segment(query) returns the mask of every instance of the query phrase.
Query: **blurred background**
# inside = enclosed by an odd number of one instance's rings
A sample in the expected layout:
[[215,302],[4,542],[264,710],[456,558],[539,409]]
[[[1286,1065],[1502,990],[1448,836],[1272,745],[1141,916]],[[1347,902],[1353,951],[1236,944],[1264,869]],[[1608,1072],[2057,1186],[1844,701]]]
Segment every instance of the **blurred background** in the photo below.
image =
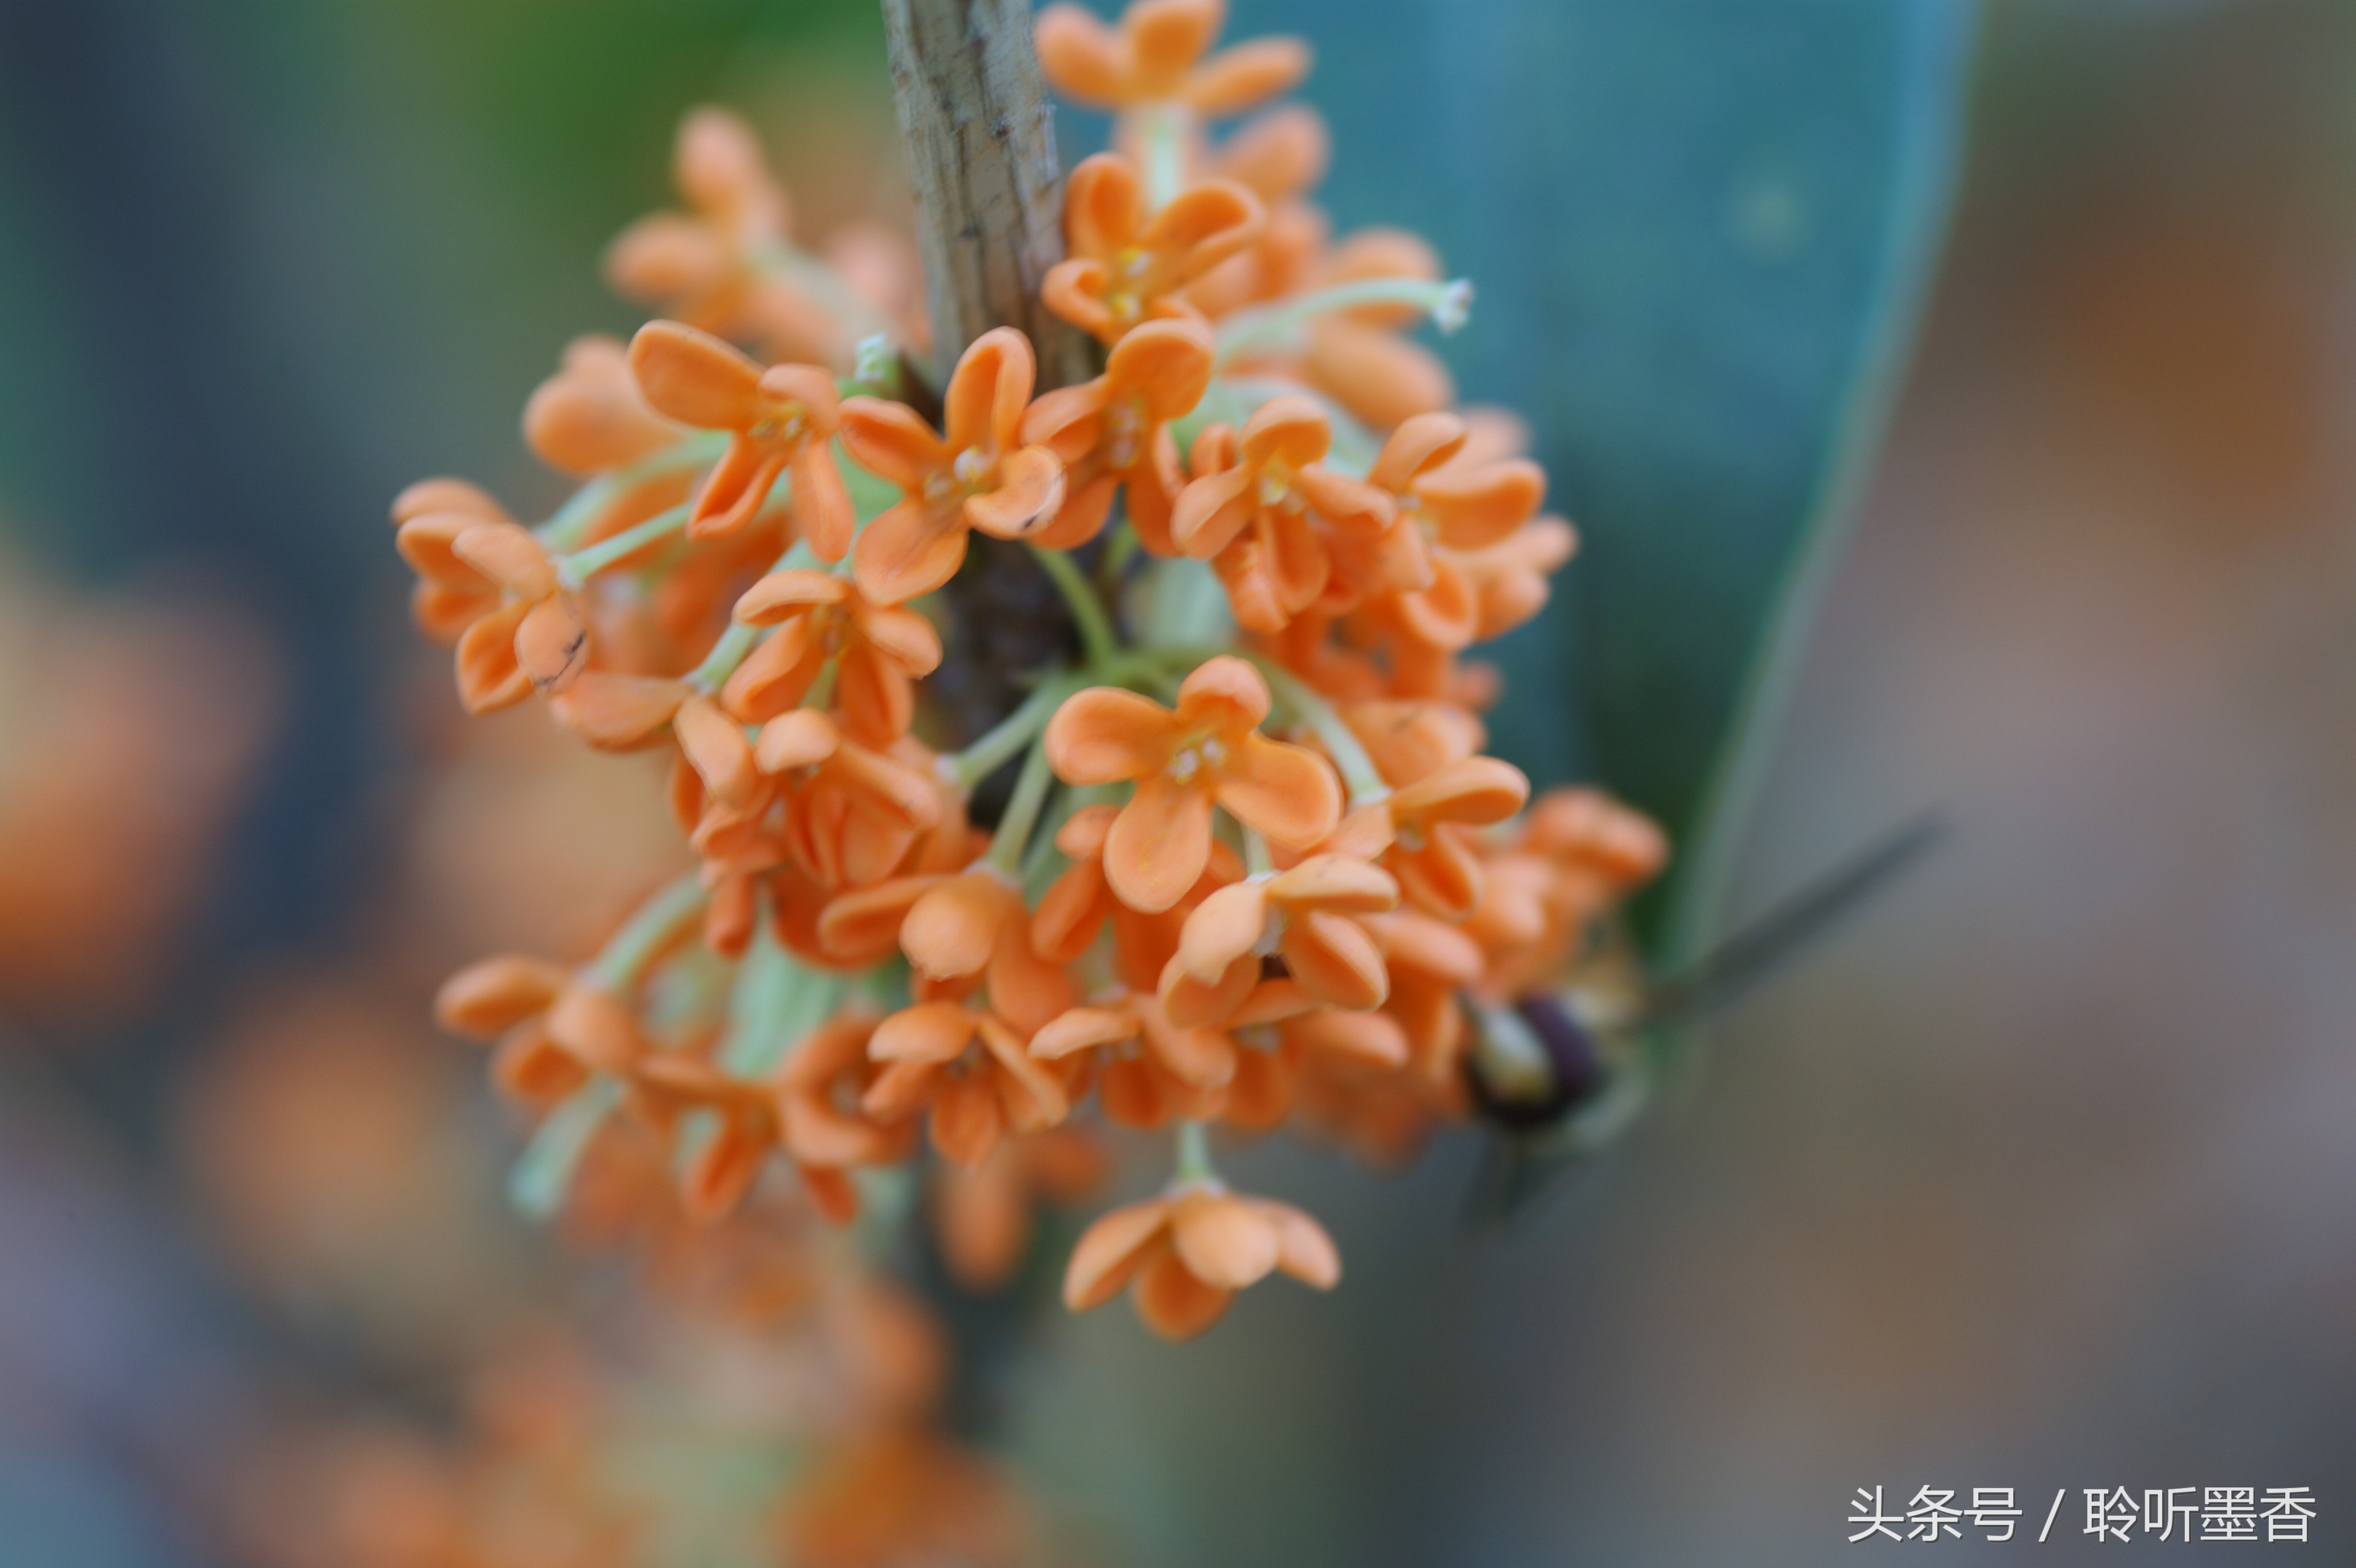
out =
[[[1704,770],[1627,738],[1676,703],[1717,572],[1751,595],[1813,540],[1804,594],[1724,811],[1722,929],[1926,805],[1955,830],[1917,874],[1710,1031],[1709,1049],[1633,1137],[1500,1236],[1460,1223],[1474,1146],[1443,1140],[1412,1173],[1371,1175],[1336,1155],[1255,1148],[1231,1172],[1327,1219],[1350,1269],[1335,1296],[1254,1291],[1206,1341],[1173,1350],[1117,1311],[1054,1323],[1001,1378],[999,1434],[1087,1561],[1145,1564],[1814,1563],[1843,1552],[1857,1488],[2015,1487],[2031,1515],[2071,1487],[2045,1555],[2088,1557],[2081,1487],[2310,1487],[2323,1559],[2349,1561],[2356,1505],[2356,8],[2329,0],[1996,0],[1980,15],[1963,101],[1875,0],[1782,0],[1762,6],[1235,0],[1232,33],[1299,29],[1322,51],[1305,96],[1334,126],[1336,220],[1422,227],[1483,295],[1451,353],[1469,397],[1525,407],[1588,546],[1556,618],[1512,650],[1509,751],[1551,779],[1598,772],[1690,827]],[[455,472],[539,516],[563,493],[517,437],[519,404],[574,333],[635,325],[597,278],[603,244],[669,194],[669,137],[690,104],[732,103],[765,130],[803,231],[905,217],[877,23],[864,4],[413,0],[394,7],[0,1],[0,1563],[42,1566],[320,1562],[284,1497],[308,1452],[519,1408],[482,1367],[544,1369],[574,1317],[631,1318],[642,1403],[791,1401],[805,1385],[739,1341],[681,1349],[601,1265],[509,1218],[499,1183],[518,1134],[426,1006],[450,968],[496,948],[572,951],[679,854],[642,772],[561,745],[534,708],[464,722],[442,657],[412,637],[384,504],[412,478]],[[1610,250],[1636,215],[1696,211],[1761,266],[1789,257],[1814,292],[1759,295],[1740,385],[1706,352],[1661,371],[1660,313],[1709,326],[1711,275]],[[1676,127],[1733,137],[1747,185],[1684,191]],[[1818,170],[1875,197],[1850,256],[1808,199]],[[1645,331],[1620,331],[1601,282],[1636,266],[1665,279]],[[1715,125],[1730,79],[1808,108]],[[1899,134],[1963,138],[1952,215],[1940,148],[1885,157]],[[1725,654],[1700,723],[1719,736],[1739,683]]]

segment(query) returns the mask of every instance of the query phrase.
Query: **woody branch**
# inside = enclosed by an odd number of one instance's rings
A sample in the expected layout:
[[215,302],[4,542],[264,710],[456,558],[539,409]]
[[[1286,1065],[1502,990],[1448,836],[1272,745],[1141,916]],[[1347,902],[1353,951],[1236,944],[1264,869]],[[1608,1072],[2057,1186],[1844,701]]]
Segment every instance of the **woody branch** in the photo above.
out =
[[1027,334],[1038,353],[1041,390],[1084,380],[1092,373],[1087,339],[1041,306],[1038,289],[1049,268],[1062,259],[1060,164],[1033,45],[1028,0],[883,0],[896,111],[915,188],[938,385],[965,346],[993,326],[1013,326]]

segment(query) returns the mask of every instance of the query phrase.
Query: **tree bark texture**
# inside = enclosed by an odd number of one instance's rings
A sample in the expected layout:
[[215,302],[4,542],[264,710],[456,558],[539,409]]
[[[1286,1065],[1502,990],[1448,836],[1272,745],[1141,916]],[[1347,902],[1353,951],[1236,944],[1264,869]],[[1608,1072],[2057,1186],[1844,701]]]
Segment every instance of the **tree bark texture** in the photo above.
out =
[[1061,166],[1033,45],[1028,0],[882,0],[899,126],[905,145],[918,209],[918,241],[926,275],[938,387],[964,348],[985,330],[1005,324],[1024,331],[1038,352],[1041,391],[1085,379],[1094,373],[1087,338],[1042,307],[1037,292],[1047,270],[1063,257]]

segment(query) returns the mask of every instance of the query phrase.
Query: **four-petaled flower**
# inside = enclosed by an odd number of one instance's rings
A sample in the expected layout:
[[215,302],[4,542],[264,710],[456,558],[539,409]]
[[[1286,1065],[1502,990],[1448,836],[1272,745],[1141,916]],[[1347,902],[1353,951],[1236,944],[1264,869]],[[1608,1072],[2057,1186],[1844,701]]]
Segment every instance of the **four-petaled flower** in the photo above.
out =
[[1066,228],[1069,256],[1051,268],[1041,285],[1041,300],[1055,314],[1110,345],[1141,322],[1161,317],[1201,318],[1183,295],[1184,287],[1257,240],[1266,222],[1265,209],[1248,188],[1226,180],[1208,180],[1191,187],[1157,210],[1151,210],[1137,170],[1117,154],[1098,154],[1074,167],[1066,185]]
[[1204,59],[1225,22],[1225,0],[1135,0],[1113,28],[1076,4],[1057,3],[1042,9],[1035,25],[1035,40],[1044,74],[1058,92],[1101,110],[1148,111],[1164,105],[1182,106],[1205,117],[1232,114],[1299,84],[1310,69],[1310,50],[1298,38],[1270,37],[1239,44]]
[[1248,661],[1225,654],[1206,660],[1182,682],[1174,712],[1134,692],[1092,687],[1066,700],[1047,726],[1044,744],[1054,769],[1066,782],[1083,786],[1135,780],[1135,792],[1117,815],[1104,845],[1104,872],[1117,897],[1149,914],[1170,908],[1196,882],[1211,855],[1214,803],[1277,843],[1302,848],[1329,832],[1340,815],[1341,788],[1331,765],[1309,749],[1258,734],[1272,704],[1267,682]]
[[1066,1305],[1077,1312],[1098,1306],[1135,1283],[1134,1305],[1146,1325],[1170,1339],[1188,1339],[1211,1326],[1226,1312],[1234,1294],[1279,1270],[1320,1290],[1331,1289],[1340,1280],[1340,1257],[1330,1238],[1313,1218],[1286,1204],[1233,1195],[1216,1183],[1188,1183],[1160,1197],[1116,1208],[1092,1223],[1074,1251],[1063,1285]]
[[969,528],[1009,540],[1032,535],[1053,519],[1064,502],[1063,466],[1046,446],[1021,444],[1021,426],[1035,379],[1035,359],[1023,334],[1003,327],[982,334],[960,357],[944,399],[946,435],[936,433],[905,404],[862,396],[844,400],[841,413],[842,442],[861,465],[902,490],[904,498],[862,530],[853,551],[853,569],[862,593],[878,604],[899,604],[942,586],[964,560]]
[[1107,520],[1116,489],[1125,490],[1127,516],[1142,548],[1158,557],[1176,554],[1170,532],[1170,510],[1181,483],[1179,454],[1167,424],[1193,412],[1206,390],[1213,373],[1215,344],[1209,330],[1191,320],[1171,319],[1148,322],[1120,338],[1108,353],[1103,377],[1041,395],[1024,416],[1021,439],[1048,446],[1066,467],[1067,497],[1061,514],[1034,539],[1044,548],[1072,548],[1095,537]]
[[830,448],[839,417],[833,378],[828,371],[804,363],[761,366],[721,339],[680,323],[656,320],[640,328],[630,346],[629,363],[646,400],[656,411],[682,424],[731,433],[729,446],[696,499],[686,528],[691,537],[715,537],[735,532],[754,518],[780,476],[791,478],[787,510],[802,540],[824,561],[840,561],[850,546],[856,516]]

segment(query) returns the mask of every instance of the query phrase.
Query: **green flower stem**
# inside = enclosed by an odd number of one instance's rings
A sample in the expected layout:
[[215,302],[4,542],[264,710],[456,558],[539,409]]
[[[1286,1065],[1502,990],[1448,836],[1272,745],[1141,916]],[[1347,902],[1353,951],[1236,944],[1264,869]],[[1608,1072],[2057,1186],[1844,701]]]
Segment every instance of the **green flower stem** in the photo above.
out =
[[683,503],[600,542],[552,558],[561,581],[567,589],[577,589],[591,576],[644,547],[683,528],[693,509],[691,503]]
[[1066,695],[1077,688],[1077,682],[1066,674],[1044,681],[1012,714],[963,750],[942,758],[940,765],[949,772],[960,788],[970,790],[1025,747],[1046,725]]
[[1030,552],[1055,584],[1072,614],[1080,635],[1087,661],[1093,666],[1108,663],[1119,649],[1106,606],[1068,553],[1032,546]]
[[1381,305],[1409,306],[1430,316],[1444,334],[1462,326],[1472,296],[1469,279],[1440,281],[1394,277],[1360,279],[1320,289],[1280,304],[1236,313],[1219,326],[1217,364],[1222,367],[1252,349],[1281,345],[1316,316],[1342,310]]
[[[704,659],[684,680],[698,693],[708,696],[721,688],[752,651],[774,628],[733,621]],[[807,542],[798,542],[766,569],[770,572],[807,567],[816,564],[817,558]]]
[[1024,850],[1055,780],[1044,742],[1034,743],[1024,762],[1011,799],[993,835],[986,861],[993,867],[1018,880]]
[[618,994],[635,988],[647,963],[676,937],[683,926],[701,916],[710,897],[697,874],[689,872],[649,898],[607,942],[585,972],[591,983]]
[[1258,829],[1246,824],[1244,828],[1244,858],[1248,874],[1255,877],[1273,874],[1274,867],[1271,851],[1265,835]]
[[588,481],[534,532],[544,546],[554,553],[572,549],[608,506],[631,489],[649,479],[684,469],[701,467],[717,458],[727,445],[728,433],[695,431],[685,435],[675,444]]
[[1174,1170],[1172,1186],[1201,1185],[1215,1187],[1222,1185],[1211,1159],[1205,1123],[1189,1120],[1177,1122]]
[[508,1193],[512,1206],[525,1217],[541,1221],[549,1219],[561,1208],[581,1157],[603,1122],[619,1102],[623,1090],[620,1080],[612,1075],[599,1074],[552,1110],[541,1122],[509,1174]]
[[841,1000],[846,982],[841,977],[807,968],[777,942],[765,907],[744,959],[731,1004],[729,1027],[715,1054],[718,1063],[734,1078],[750,1079],[766,1076],[832,1014]]
[[1170,101],[1129,114],[1140,147],[1147,210],[1155,212],[1173,202],[1185,189],[1185,150],[1193,122],[1192,112],[1182,103]]

